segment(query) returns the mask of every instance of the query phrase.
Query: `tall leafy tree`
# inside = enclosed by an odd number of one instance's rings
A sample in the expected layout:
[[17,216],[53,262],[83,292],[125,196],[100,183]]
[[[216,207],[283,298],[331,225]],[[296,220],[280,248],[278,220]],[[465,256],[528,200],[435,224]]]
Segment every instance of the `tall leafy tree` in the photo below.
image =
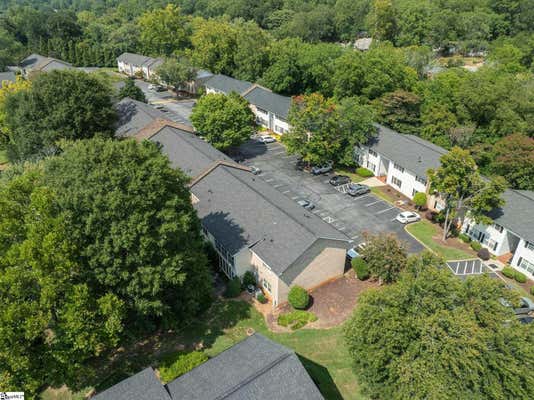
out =
[[482,398],[487,399],[521,398],[526,399],[534,396],[534,376],[530,370],[529,363],[534,356],[533,326],[518,324],[511,309],[502,306],[498,298],[506,298],[513,302],[516,297],[497,280],[482,276],[462,281],[440,266],[443,262],[428,253],[410,259],[407,264],[409,271],[395,284],[367,291],[358,299],[358,306],[345,328],[345,336],[354,369],[364,393],[372,398],[403,399],[432,399]]
[[138,23],[140,31],[140,43],[145,53],[156,56],[171,55],[178,51],[183,51],[189,44],[189,24],[187,19],[181,12],[180,8],[169,3],[165,8],[148,11],[139,17]]
[[365,143],[374,135],[376,130],[373,126],[374,114],[369,106],[361,104],[357,98],[345,98],[338,105],[331,99],[325,99],[321,94],[315,93],[308,95],[295,97],[289,113],[290,131],[283,136],[283,140],[290,154],[297,154],[304,160],[313,164],[318,164],[331,160],[346,165],[354,165],[353,153],[355,146]]
[[505,137],[496,143],[491,153],[491,163],[490,167],[492,173],[503,176],[510,185],[515,189],[530,190],[534,190],[534,139],[522,134],[515,134]]
[[469,151],[454,147],[451,151],[443,155],[440,159],[441,165],[437,169],[428,171],[431,188],[439,193],[445,201],[446,206],[445,210],[446,214],[443,229],[443,241],[447,238],[453,222],[459,219],[462,223],[464,218],[469,209],[469,216],[477,222],[488,223],[492,221],[486,214],[493,209],[504,204],[501,195],[506,186],[503,178],[496,178],[489,180],[485,179],[481,176],[474,160]]
[[385,283],[391,283],[397,280],[401,272],[406,268],[407,258],[407,253],[404,244],[399,241],[395,235],[389,234],[382,234],[376,235],[366,234],[365,239],[366,245],[361,252],[361,255],[367,263],[370,273]]
[[130,320],[144,328],[163,323],[176,326],[192,317],[207,305],[211,296],[211,282],[200,232],[200,223],[192,206],[187,186],[188,178],[180,171],[172,169],[168,159],[160,153],[157,146],[149,141],[139,144],[132,140],[115,141],[96,139],[62,144],[63,153],[48,160],[45,165],[45,184],[56,193],[57,205],[66,217],[65,230],[70,243],[76,248],[77,259],[83,263],[82,274],[86,283],[92,287],[115,293],[124,303]]
[[16,65],[23,51],[23,47],[21,43],[17,41],[15,37],[11,35],[8,31],[0,27],[0,72],[5,70],[8,65]]
[[192,123],[199,135],[203,136],[216,148],[223,151],[243,143],[254,133],[254,115],[249,107],[248,102],[237,93],[233,92],[227,95],[221,94],[208,94],[200,98],[193,110],[191,117]]
[[379,117],[381,122],[395,130],[401,133],[414,134],[418,133],[420,122],[420,99],[416,94],[401,90],[387,93],[377,100],[375,104],[378,111]]
[[188,60],[185,58],[168,58],[157,68],[157,74],[162,81],[175,88],[179,89],[185,85],[188,82],[192,81],[196,75],[196,69],[192,67]]
[[0,304],[0,363],[0,383],[4,390],[24,390],[28,396],[33,396],[43,384],[58,381],[75,385],[79,377],[83,375],[84,363],[90,358],[116,345],[123,329],[124,313],[123,302],[112,291],[101,288],[97,290],[88,283],[79,255],[79,250],[64,226],[68,224],[68,216],[62,212],[54,192],[43,184],[42,168],[30,166],[21,174],[0,183]]
[[112,107],[111,88],[105,85],[97,77],[78,71],[56,71],[43,73],[33,80],[31,85],[28,89],[18,91],[7,96],[3,109],[6,116],[5,121],[9,136],[7,147],[9,160],[16,161],[44,155],[56,151],[56,141],[63,138],[68,139],[77,139],[88,138],[97,135],[112,137],[114,133],[114,125],[116,114]]

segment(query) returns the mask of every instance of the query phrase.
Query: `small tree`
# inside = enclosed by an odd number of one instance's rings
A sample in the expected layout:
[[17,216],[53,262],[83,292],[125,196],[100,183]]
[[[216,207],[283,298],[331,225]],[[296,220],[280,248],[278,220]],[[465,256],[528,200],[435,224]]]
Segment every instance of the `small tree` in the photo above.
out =
[[139,87],[135,85],[135,80],[131,78],[128,78],[125,83],[123,87],[119,91],[119,100],[127,97],[132,99],[146,103],[147,101],[143,91]]
[[388,283],[394,282],[398,277],[401,271],[405,268],[407,260],[407,254],[404,245],[392,234],[388,234],[370,235],[365,235],[366,245],[362,251],[362,258],[366,261],[370,274],[379,277],[383,282]]
[[308,306],[309,302],[309,295],[307,291],[303,288],[299,286],[293,286],[290,290],[288,296],[288,301],[291,306],[296,309],[304,309]]
[[184,87],[187,83],[192,81],[196,75],[196,70],[190,64],[186,58],[177,59],[173,58],[167,58],[157,70],[157,74],[162,81],[178,90]]
[[438,169],[428,171],[432,189],[439,193],[445,200],[445,220],[443,226],[443,240],[446,240],[454,221],[459,220],[461,226],[467,212],[478,223],[488,224],[492,221],[486,214],[494,208],[504,204],[501,195],[507,186],[502,178],[495,178],[491,180],[483,179],[480,175],[476,164],[468,150],[455,147],[450,152],[440,157],[441,165]]
[[417,192],[414,196],[413,200],[415,205],[420,209],[423,207],[425,207],[427,203],[427,195],[423,192]]
[[232,92],[228,95],[220,94],[209,94],[202,97],[195,106],[191,115],[191,120],[196,130],[201,136],[205,136],[210,143],[218,149],[224,151],[234,146],[238,146],[248,140],[254,132],[254,115],[250,109],[247,101],[237,93]]
[[365,280],[369,278],[369,272],[367,264],[365,260],[362,257],[358,257],[353,259],[351,263],[352,267],[354,270],[356,275],[359,280]]

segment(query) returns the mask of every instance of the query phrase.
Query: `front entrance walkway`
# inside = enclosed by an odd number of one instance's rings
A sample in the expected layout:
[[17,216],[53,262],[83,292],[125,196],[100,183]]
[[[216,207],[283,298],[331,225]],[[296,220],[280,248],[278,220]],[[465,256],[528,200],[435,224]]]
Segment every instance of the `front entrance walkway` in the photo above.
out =
[[378,187],[387,185],[385,183],[377,177],[370,177],[372,178],[368,178],[360,182],[362,184],[366,185],[370,187]]

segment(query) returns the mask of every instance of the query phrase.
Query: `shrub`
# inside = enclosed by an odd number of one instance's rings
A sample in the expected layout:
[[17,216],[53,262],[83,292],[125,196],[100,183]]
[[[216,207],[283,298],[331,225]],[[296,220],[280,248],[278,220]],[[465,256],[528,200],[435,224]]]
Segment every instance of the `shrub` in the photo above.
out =
[[478,242],[476,241],[472,241],[470,245],[470,246],[473,250],[478,252],[478,251],[482,249],[482,245]]
[[433,219],[436,223],[440,224],[444,223],[445,219],[445,214],[441,212],[437,213],[435,213]]
[[315,314],[307,311],[297,310],[291,312],[279,315],[278,320],[278,324],[285,327],[288,327],[293,330],[299,329],[303,327],[309,323],[318,320]]
[[413,201],[417,207],[421,208],[422,207],[426,206],[427,202],[427,197],[425,193],[423,192],[417,192],[414,196]]
[[227,298],[234,298],[238,296],[241,292],[241,281],[239,277],[235,277],[227,283],[226,289],[224,295]]
[[260,293],[257,297],[257,299],[260,303],[264,304],[268,301],[264,294]]
[[489,260],[490,258],[490,254],[488,249],[486,248],[480,248],[482,249],[478,250],[477,255],[479,258],[485,261]]
[[374,176],[373,172],[363,167],[360,167],[356,169],[356,173],[360,176],[366,178]]
[[293,308],[298,309],[304,309],[308,306],[309,302],[309,295],[305,289],[299,286],[293,286],[290,290],[288,296],[288,301]]
[[514,279],[519,283],[524,283],[528,280],[527,279],[526,275],[518,271],[514,271]]
[[363,258],[359,257],[353,259],[351,263],[352,267],[353,268],[358,279],[363,281],[369,278],[369,272],[367,264]]
[[530,294],[534,296],[534,287],[533,285],[530,289]]
[[458,235],[458,238],[465,243],[470,243],[471,241],[470,237],[466,234],[464,233],[462,233]]
[[256,279],[254,275],[251,271],[246,271],[242,279],[243,287],[245,288],[249,286],[250,285],[256,286]]
[[509,267],[504,267],[502,271],[502,273],[505,277],[513,279],[515,276],[515,271],[513,268]]
[[169,382],[190,371],[197,366],[207,361],[208,357],[205,353],[198,351],[194,351],[189,353],[177,353],[163,360],[158,370],[162,381]]

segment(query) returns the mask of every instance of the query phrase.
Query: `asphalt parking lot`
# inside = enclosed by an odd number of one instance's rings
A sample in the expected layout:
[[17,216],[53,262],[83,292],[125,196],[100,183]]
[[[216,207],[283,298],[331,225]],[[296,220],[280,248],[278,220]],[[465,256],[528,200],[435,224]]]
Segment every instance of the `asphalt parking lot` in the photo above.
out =
[[167,118],[175,122],[191,126],[190,116],[195,103],[194,99],[177,100],[171,92],[169,91],[156,92],[148,89],[149,83],[140,80],[136,80],[136,84],[144,93],[148,103],[156,107],[167,115]]
[[264,144],[255,140],[251,140],[239,148],[246,160],[244,164],[260,168],[262,172],[259,176],[275,188],[294,201],[305,199],[315,203],[315,208],[312,212],[348,236],[356,244],[361,243],[365,232],[373,233],[386,232],[395,233],[399,239],[406,243],[409,253],[421,252],[425,248],[404,230],[404,226],[394,220],[400,210],[370,193],[359,197],[352,197],[346,194],[346,186],[334,187],[328,183],[332,174],[314,176],[307,172],[296,170],[295,165],[297,157],[287,154],[284,147],[278,143]]

